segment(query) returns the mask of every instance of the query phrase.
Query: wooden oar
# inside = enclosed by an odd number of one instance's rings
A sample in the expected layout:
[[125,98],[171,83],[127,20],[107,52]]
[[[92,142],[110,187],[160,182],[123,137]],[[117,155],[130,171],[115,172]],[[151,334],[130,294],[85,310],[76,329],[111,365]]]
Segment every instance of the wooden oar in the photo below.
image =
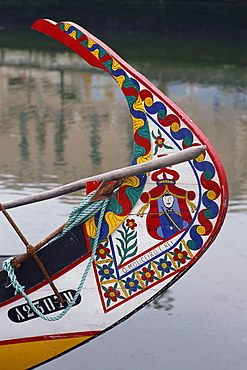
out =
[[152,160],[139,164],[115,170],[80,180],[49,190],[24,197],[14,200],[8,201],[1,204],[6,209],[13,208],[49,199],[63,195],[80,190],[85,188],[88,181],[98,181],[100,182],[104,180],[108,182],[117,180],[145,173],[162,168],[191,160],[199,156],[206,150],[206,146],[201,145],[188,148],[176,153],[167,155],[167,156]]

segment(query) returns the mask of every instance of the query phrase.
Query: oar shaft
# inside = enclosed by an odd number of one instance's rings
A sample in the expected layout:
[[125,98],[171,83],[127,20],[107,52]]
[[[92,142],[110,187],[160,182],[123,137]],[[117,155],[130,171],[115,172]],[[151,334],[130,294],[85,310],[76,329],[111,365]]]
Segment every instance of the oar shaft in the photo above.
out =
[[100,182],[104,180],[108,182],[117,180],[145,173],[162,168],[169,166],[174,165],[191,160],[197,157],[201,154],[206,150],[206,146],[200,145],[201,146],[196,146],[182,150],[176,153],[167,155],[167,156],[145,162],[140,164],[127,167],[115,170],[87,178],[83,179],[49,190],[14,200],[2,203],[3,207],[6,209],[14,208],[20,206],[37,202],[49,199],[63,195],[80,190],[85,188],[88,181],[98,181]]

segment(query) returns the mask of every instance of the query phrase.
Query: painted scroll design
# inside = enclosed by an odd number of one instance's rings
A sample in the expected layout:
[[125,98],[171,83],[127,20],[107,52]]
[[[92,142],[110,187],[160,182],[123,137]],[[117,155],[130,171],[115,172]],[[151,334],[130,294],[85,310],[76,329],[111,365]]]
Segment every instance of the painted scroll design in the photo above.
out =
[[[216,218],[219,213],[219,209],[215,200],[218,199],[221,194],[221,189],[217,182],[213,180],[216,173],[213,163],[205,159],[207,154],[205,153],[193,160],[193,165],[198,172],[202,172],[200,178],[200,184],[205,190],[202,196],[202,202],[205,208],[200,210],[198,217],[198,224],[193,226],[190,231],[191,240],[187,242],[189,249],[194,250],[199,250],[203,245],[203,241],[202,236],[206,236],[211,233],[213,226],[210,220]],[[170,128],[169,132],[171,136],[176,142],[180,142],[183,149],[197,145],[194,141],[194,133],[186,127],[181,127],[180,119],[174,114],[165,115],[165,105],[162,103],[158,104],[155,100],[152,93],[148,90],[144,89],[139,92],[144,103],[144,106],[150,116],[153,116],[161,129],[166,130]]]
[[[168,193],[181,199],[188,224],[187,230],[178,231],[182,235],[173,242],[172,236],[167,240],[163,237],[148,231],[148,221],[146,225],[148,233],[155,239],[160,241],[142,255],[138,255],[138,216],[126,220],[123,228],[132,227],[137,233],[135,245],[137,249],[132,258],[122,264],[117,262],[116,254],[117,250],[116,235],[113,242],[112,236],[106,241],[109,251],[109,258],[96,260],[94,265],[96,278],[99,274],[99,266],[103,263],[106,274],[111,269],[111,276],[105,274],[103,279],[97,282],[105,313],[109,311],[146,290],[151,288],[165,280],[169,281],[173,276],[186,268],[196,260],[204,250],[205,244],[213,230],[213,224],[219,215],[219,206],[216,202],[220,203],[221,189],[217,182],[215,166],[205,152],[190,163],[198,179],[199,197],[196,208],[193,202],[194,196],[193,191],[186,191],[176,186],[176,180],[179,180],[179,175],[176,176],[176,171],[167,168],[153,173],[154,187],[160,180],[164,188],[161,194]],[[158,128],[158,135],[152,134],[154,151],[166,141],[163,133],[169,134],[175,147],[184,148],[190,147],[198,144],[192,131],[181,123],[179,118],[173,114],[163,114],[166,108],[163,103],[153,105],[150,91],[140,89],[140,94],[143,100],[145,109],[147,108],[147,115]],[[145,204],[145,197],[150,200],[150,195],[143,193],[140,199]],[[157,177],[163,172],[161,180]],[[113,234],[119,233],[120,227]],[[173,147],[167,146],[166,151]],[[168,175],[173,176],[169,180]],[[147,96],[149,99],[146,105]]]
[[[197,224],[200,219],[202,223],[201,215],[207,211],[204,207],[207,201],[203,200],[197,212],[197,216],[190,220],[191,224],[190,232],[187,230],[178,231],[176,240],[171,236],[166,239],[162,238],[157,242],[158,239],[156,235],[156,243],[146,251],[138,254],[140,240],[138,233],[140,226],[140,222],[138,216],[133,216],[125,221],[114,233],[114,240],[112,235],[99,246],[94,265],[94,269],[97,283],[104,311],[107,312],[115,308],[156,285],[165,280],[169,281],[176,274],[187,268],[191,264],[198,259],[203,250],[203,246],[195,248],[191,241],[195,241],[190,237],[200,227],[211,229],[205,223],[203,226]],[[207,236],[201,232],[200,238],[205,241]],[[124,257],[124,248],[126,252],[126,260]],[[119,248],[122,248],[122,252],[119,252]],[[205,194],[201,197],[205,199]],[[189,240],[186,235],[190,236]]]
[[[133,126],[134,140],[134,149],[132,165],[141,163],[151,159],[151,142],[149,128],[147,121],[144,107],[139,93],[138,86],[135,82],[111,55],[99,45],[84,34],[74,26],[67,23],[60,23],[58,26],[61,30],[76,40],[99,60],[109,73],[115,80],[121,89],[127,101],[129,108]],[[126,179],[118,191],[118,196],[110,200],[109,205],[106,211],[105,216],[101,230],[100,239],[102,241],[118,227],[128,215],[142,193],[146,180],[146,174],[142,174]],[[91,241],[95,238],[97,227],[97,216],[90,218],[86,223],[87,231]]]
[[[126,234],[124,239],[124,234],[130,226],[130,219],[134,230],[139,220],[132,218],[125,220],[129,213],[141,195],[146,181],[146,175],[136,176],[127,179],[120,188],[118,197],[111,200],[105,215],[105,219],[100,238],[101,242],[96,257],[94,267],[95,274],[103,307],[106,312],[114,308],[164,280],[170,278],[190,265],[199,255],[213,229],[213,222],[219,214],[219,208],[217,202],[221,194],[221,189],[216,180],[214,180],[216,172],[213,164],[207,157],[206,153],[193,160],[193,169],[199,178],[199,183],[201,192],[196,215],[190,222],[190,226],[186,233],[190,237],[187,241],[182,237],[177,239],[175,243],[163,240],[155,245],[143,255],[138,255],[138,226],[133,234],[132,242],[127,243]],[[151,140],[153,140],[154,155],[158,156],[163,149],[170,150],[187,148],[198,144],[192,131],[183,125],[175,114],[171,114],[164,103],[156,99],[150,91],[143,87],[123,69],[121,65],[100,46],[74,27],[68,24],[62,23],[58,27],[75,39],[95,56],[109,72],[119,85],[125,96],[129,106],[133,126],[134,138],[134,152],[132,164],[143,162],[151,158]],[[97,218],[91,218],[87,225],[87,230],[90,237],[94,238],[96,230]],[[152,138],[149,133],[148,120],[153,121],[157,131],[152,131]],[[165,135],[169,135],[174,144],[174,148],[165,144]],[[114,230],[119,235],[118,246],[111,235]],[[117,249],[120,254],[122,266],[117,260],[116,254]]]

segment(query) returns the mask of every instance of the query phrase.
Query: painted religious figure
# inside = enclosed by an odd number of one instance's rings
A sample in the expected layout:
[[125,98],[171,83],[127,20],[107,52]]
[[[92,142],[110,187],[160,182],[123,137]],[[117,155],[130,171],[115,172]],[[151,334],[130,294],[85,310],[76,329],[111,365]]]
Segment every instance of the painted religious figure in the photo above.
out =
[[185,229],[192,221],[191,213],[195,211],[196,207],[192,201],[195,197],[195,193],[192,191],[187,191],[177,186],[176,183],[180,176],[175,170],[164,168],[153,173],[151,179],[156,182],[156,186],[148,192],[143,193],[140,199],[145,205],[139,210],[138,215],[143,217],[146,209],[149,207],[146,221],[148,233],[155,239],[166,240]]

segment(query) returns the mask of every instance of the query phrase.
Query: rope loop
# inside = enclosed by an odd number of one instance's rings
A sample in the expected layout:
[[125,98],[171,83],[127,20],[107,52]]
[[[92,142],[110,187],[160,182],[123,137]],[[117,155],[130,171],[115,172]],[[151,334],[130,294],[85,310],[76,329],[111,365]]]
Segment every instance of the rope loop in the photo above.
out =
[[96,252],[102,223],[106,208],[110,198],[105,199],[94,202],[87,202],[91,197],[93,193],[90,193],[70,214],[66,225],[60,234],[53,239],[54,240],[63,235],[72,229],[72,228],[81,224],[95,214],[100,211],[100,213],[97,228],[96,236],[93,243],[92,252],[90,257],[77,289],[76,293],[73,298],[63,311],[59,315],[51,317],[47,316],[40,312],[30,299],[25,292],[25,286],[21,286],[16,277],[14,269],[11,262],[12,258],[7,259],[3,263],[3,268],[7,273],[12,285],[15,290],[15,295],[21,294],[28,304],[33,311],[41,318],[47,321],[56,321],[62,318],[70,309],[75,303],[83,287],[95,257]]

